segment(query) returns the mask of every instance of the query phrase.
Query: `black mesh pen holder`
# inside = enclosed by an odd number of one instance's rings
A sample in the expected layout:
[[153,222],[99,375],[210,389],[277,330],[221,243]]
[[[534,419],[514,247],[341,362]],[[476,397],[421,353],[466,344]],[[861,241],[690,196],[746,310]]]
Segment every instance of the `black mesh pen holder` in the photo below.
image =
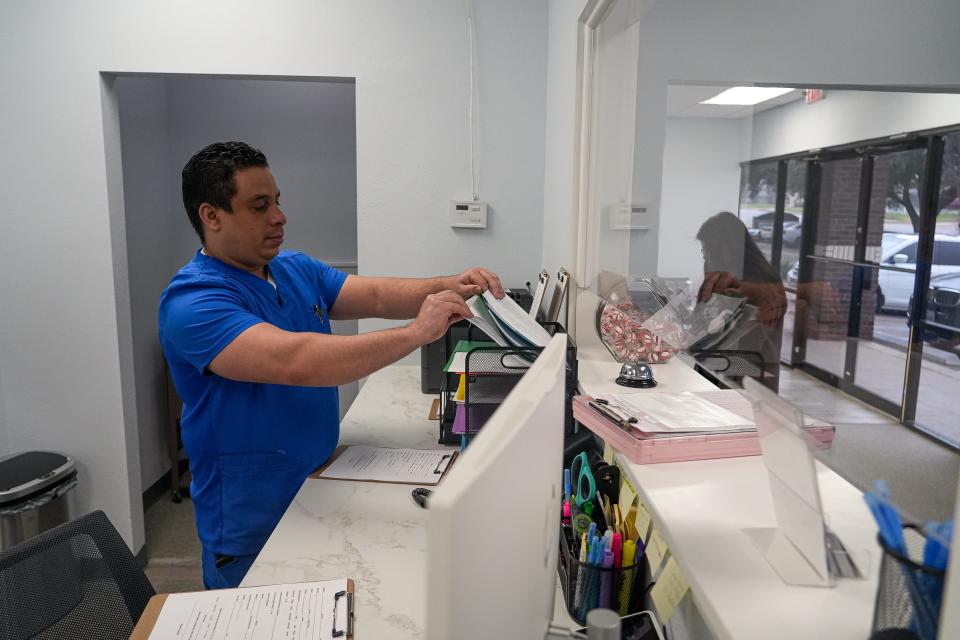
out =
[[575,541],[571,525],[561,524],[558,570],[566,608],[570,616],[581,625],[585,624],[587,613],[595,608],[609,608],[618,612],[621,616],[641,611],[648,591],[653,585],[647,585],[646,574],[646,564],[643,560],[643,554],[638,554],[629,566],[607,568],[579,561],[580,543]]
[[926,536],[921,528],[912,524],[905,524],[903,533],[908,555],[903,555],[887,546],[880,535],[877,540],[882,550],[877,596],[872,629],[874,633],[888,629],[909,630],[921,640],[932,640],[936,638],[939,620],[940,604],[943,592],[945,572],[924,565],[922,561]]

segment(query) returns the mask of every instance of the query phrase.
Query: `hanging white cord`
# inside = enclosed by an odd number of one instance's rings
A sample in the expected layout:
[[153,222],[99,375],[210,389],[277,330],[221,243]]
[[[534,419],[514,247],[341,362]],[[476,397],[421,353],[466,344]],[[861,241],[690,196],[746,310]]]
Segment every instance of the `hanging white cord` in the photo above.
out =
[[467,18],[469,42],[469,101],[468,112],[470,143],[470,164],[473,200],[479,201],[479,171],[476,156],[476,138],[474,118],[475,84],[476,80],[475,59],[475,44],[474,27],[473,4],[472,0],[468,0],[467,4],[468,14]]

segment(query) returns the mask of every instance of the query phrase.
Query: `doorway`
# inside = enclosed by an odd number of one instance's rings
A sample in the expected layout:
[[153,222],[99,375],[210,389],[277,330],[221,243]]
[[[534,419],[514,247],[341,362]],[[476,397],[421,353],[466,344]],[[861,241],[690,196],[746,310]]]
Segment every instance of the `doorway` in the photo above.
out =
[[[355,81],[351,78],[303,78],[150,74],[105,74],[117,114],[118,136],[116,154],[122,178],[122,204],[111,215],[122,218],[114,228],[114,244],[123,246],[117,255],[118,291],[118,318],[129,314],[129,337],[121,331],[121,353],[132,360],[132,372],[124,390],[124,402],[138,425],[141,492],[162,481],[170,468],[162,356],[157,338],[156,314],[159,296],[175,272],[191,259],[200,246],[183,209],[180,191],[180,170],[197,150],[214,141],[241,140],[263,150],[277,179],[289,221],[285,249],[299,250],[351,274],[357,270],[356,125]],[[345,413],[358,389],[357,383],[341,387],[341,411]],[[356,334],[356,322],[333,324],[336,333]]]
[[[898,141],[872,141],[786,158],[758,161],[744,165],[744,177],[762,171],[765,179],[748,181],[769,185],[770,210],[756,232],[761,249],[768,242],[767,256],[781,266],[791,308],[785,320],[782,360],[955,447],[960,443],[960,431],[948,403],[960,378],[960,201],[956,196],[960,164],[960,132],[951,129],[903,136]],[[789,210],[789,200],[799,198],[798,177],[803,183],[800,209]],[[798,216],[795,222],[785,218],[790,212]]]

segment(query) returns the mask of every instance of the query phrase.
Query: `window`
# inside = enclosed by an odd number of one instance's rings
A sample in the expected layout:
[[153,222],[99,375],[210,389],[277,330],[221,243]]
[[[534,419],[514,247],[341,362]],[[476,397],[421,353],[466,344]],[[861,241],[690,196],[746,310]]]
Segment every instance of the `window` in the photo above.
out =
[[937,265],[950,266],[960,266],[960,241],[951,242],[945,241],[935,241],[934,256],[933,263]]

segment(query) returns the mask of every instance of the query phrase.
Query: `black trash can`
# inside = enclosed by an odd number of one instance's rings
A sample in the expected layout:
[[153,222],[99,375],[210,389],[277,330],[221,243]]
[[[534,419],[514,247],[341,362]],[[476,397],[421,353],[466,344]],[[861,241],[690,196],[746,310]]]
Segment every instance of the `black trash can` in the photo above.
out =
[[0,457],[0,550],[4,550],[37,534],[69,521],[72,513],[70,492],[77,483],[77,473],[74,460],[61,454],[49,452],[32,451]]

